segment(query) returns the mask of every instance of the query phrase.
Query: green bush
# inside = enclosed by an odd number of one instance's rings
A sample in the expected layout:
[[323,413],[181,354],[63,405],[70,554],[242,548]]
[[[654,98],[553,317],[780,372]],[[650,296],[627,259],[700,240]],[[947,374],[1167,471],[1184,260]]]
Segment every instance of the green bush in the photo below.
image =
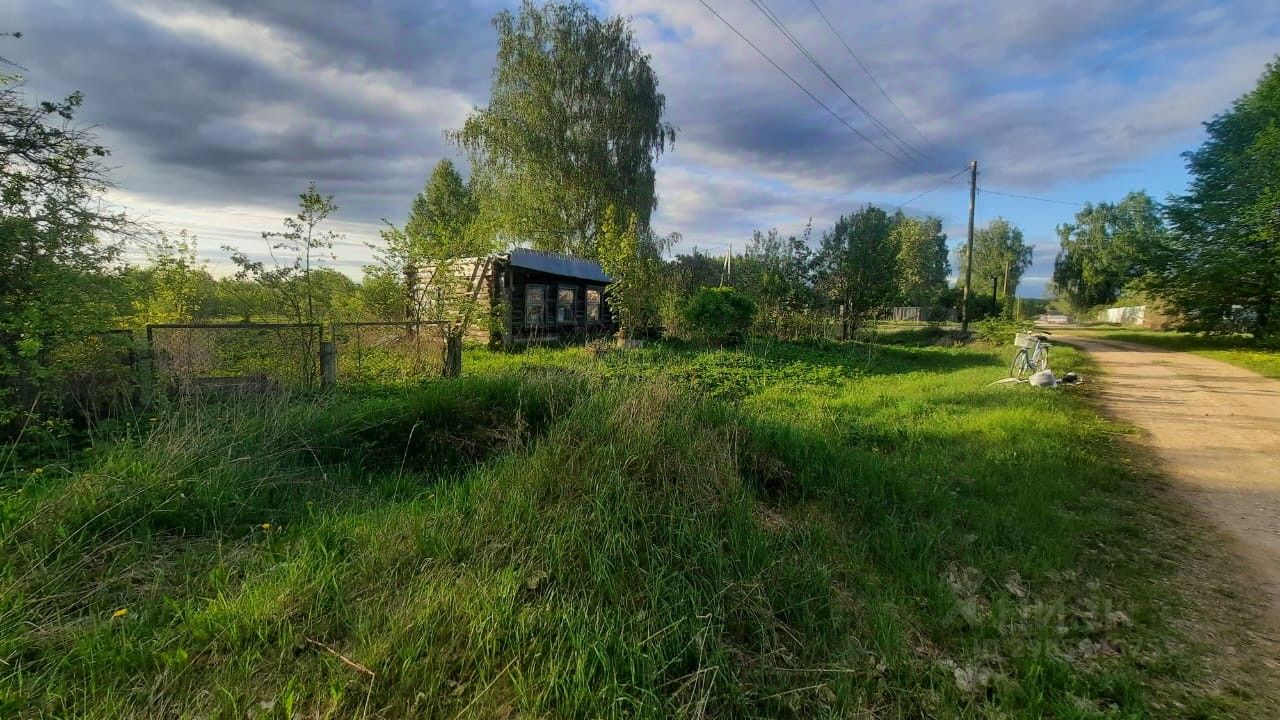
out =
[[972,324],[974,336],[980,341],[997,345],[1003,345],[1012,344],[1015,333],[1033,328],[1033,322],[1029,320],[1023,321],[1014,321],[996,317],[990,317]]
[[687,302],[683,313],[684,319],[693,333],[714,344],[728,344],[740,342],[744,339],[753,321],[756,311],[756,306],[753,300],[736,289],[729,287],[709,288],[704,286]]

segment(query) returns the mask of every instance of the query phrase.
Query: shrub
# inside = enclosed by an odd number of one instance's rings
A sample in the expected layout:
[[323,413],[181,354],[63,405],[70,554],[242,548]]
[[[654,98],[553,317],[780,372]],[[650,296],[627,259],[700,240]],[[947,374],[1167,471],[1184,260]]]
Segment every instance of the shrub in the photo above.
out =
[[1020,321],[1014,321],[996,317],[991,317],[972,323],[974,337],[980,341],[997,345],[1012,344],[1014,335],[1020,331],[1032,329],[1034,323],[1030,320]]
[[754,319],[756,306],[753,300],[736,289],[729,287],[709,288],[703,286],[689,301],[684,309],[683,316],[691,331],[712,343],[723,344],[742,342]]

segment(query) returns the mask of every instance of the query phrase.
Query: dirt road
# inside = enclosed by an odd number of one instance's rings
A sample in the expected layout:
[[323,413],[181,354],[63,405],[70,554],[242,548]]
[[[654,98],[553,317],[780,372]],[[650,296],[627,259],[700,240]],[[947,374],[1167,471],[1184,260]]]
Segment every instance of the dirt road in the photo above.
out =
[[1270,596],[1270,615],[1280,628],[1280,382],[1234,366],[1198,356],[1105,339],[1065,334],[1053,338],[1088,351],[1105,372],[1099,395],[1106,408],[1119,419],[1144,429],[1169,474],[1208,515],[1240,543],[1240,552],[1262,589]]

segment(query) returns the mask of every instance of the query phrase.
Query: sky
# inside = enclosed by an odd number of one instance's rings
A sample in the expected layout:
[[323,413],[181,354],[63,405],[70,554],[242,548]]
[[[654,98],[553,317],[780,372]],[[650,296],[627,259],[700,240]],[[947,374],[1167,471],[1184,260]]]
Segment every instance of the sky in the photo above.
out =
[[[1184,189],[1187,179],[1180,154],[1203,141],[1202,124],[1249,90],[1280,48],[1280,13],[1273,0],[1199,1],[1032,0],[852,2],[843,0],[759,0],[840,85],[833,84],[748,0],[705,0],[729,25],[697,0],[590,0],[597,13],[628,16],[655,69],[678,140],[658,161],[656,231],[683,236],[674,252],[740,250],[755,228],[798,235],[811,220],[816,234],[867,203],[940,217],[954,247],[964,240],[969,197],[963,168],[973,159],[979,163],[978,225],[1002,216],[1021,228],[1035,255],[1018,294],[1043,297],[1057,249],[1055,226],[1070,221],[1080,202],[1114,201],[1139,188],[1160,199]],[[443,135],[487,102],[497,43],[490,18],[516,3],[493,0],[6,0],[3,31],[24,33],[22,39],[0,38],[0,55],[22,65],[30,100],[59,98],[79,89],[86,97],[80,120],[94,126],[111,153],[116,202],[160,227],[193,231],[215,274],[228,268],[224,244],[262,255],[262,230],[276,230],[310,180],[340,205],[332,228],[344,234],[332,266],[355,276],[371,258],[383,218],[399,224],[439,158],[462,160]],[[836,120],[729,28],[731,24],[844,121]]]

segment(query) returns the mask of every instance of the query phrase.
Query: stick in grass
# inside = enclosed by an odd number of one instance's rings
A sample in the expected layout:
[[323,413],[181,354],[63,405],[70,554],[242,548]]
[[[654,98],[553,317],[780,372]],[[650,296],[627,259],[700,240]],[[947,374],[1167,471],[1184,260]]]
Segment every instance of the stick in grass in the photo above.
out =
[[376,673],[362,664],[348,658],[340,653],[332,647],[326,644],[311,638],[306,638],[308,643],[324,650],[337,658],[346,665],[362,673],[366,674],[371,678],[376,679]]

